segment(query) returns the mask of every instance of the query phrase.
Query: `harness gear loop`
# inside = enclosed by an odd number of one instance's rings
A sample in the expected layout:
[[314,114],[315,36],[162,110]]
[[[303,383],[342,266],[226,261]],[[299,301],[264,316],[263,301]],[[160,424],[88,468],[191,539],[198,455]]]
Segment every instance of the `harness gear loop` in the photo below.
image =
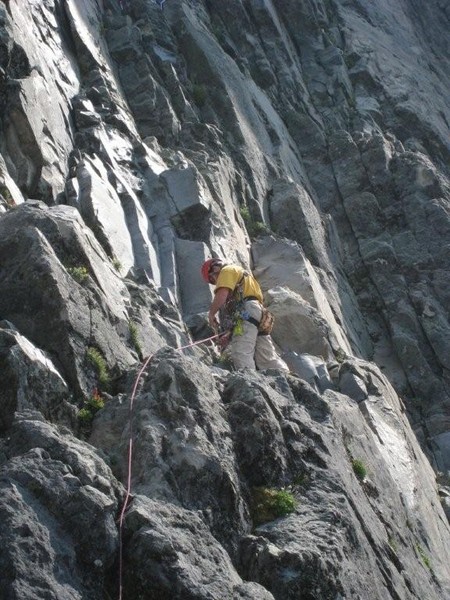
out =
[[[244,271],[242,275],[225,306],[225,310],[224,321],[229,323],[228,327],[234,335],[243,335],[243,321],[247,321],[255,326],[258,330],[258,335],[269,335],[272,331],[275,319],[274,315],[265,307],[262,304],[256,296],[244,296],[244,285],[245,277],[249,276],[248,272]],[[245,308],[245,302],[254,300],[259,302],[261,309],[261,316],[259,320],[251,316]]]
[[228,331],[235,335],[242,335],[243,331],[242,326],[244,307],[244,280],[248,274],[245,270],[226,302],[224,307],[220,311],[220,320],[224,331]]

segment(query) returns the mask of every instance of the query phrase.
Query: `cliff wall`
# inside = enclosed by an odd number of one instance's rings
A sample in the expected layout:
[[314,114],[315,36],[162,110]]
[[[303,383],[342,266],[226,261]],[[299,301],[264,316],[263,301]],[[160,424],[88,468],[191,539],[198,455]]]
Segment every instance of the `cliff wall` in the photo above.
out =
[[[122,588],[124,598],[425,599],[450,598],[449,513],[450,426],[449,369],[450,110],[449,11],[444,2],[329,0],[309,2],[286,0],[53,0],[29,1],[0,2],[0,364],[4,384],[0,392],[2,537],[0,587],[3,598],[110,598]],[[292,374],[230,372],[212,344],[189,345],[210,335],[205,314],[213,295],[198,274],[202,260],[213,255],[253,268],[276,320],[273,337]],[[295,511],[262,519],[261,490],[282,491],[295,501]],[[151,357],[132,398],[131,394],[143,360]],[[124,523],[117,521],[127,497]]]

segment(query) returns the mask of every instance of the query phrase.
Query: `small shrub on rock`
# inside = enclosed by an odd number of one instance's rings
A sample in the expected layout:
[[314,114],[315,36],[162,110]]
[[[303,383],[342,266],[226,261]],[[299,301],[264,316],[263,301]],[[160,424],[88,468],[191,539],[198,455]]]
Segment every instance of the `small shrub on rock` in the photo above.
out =
[[137,325],[133,321],[129,321],[129,330],[130,340],[133,347],[138,355],[139,358],[142,362],[143,358],[142,347],[140,343],[138,333],[138,329]]
[[195,84],[193,87],[192,92],[192,96],[193,94],[194,101],[198,107],[201,107],[205,105],[207,95],[205,86],[202,84]]
[[83,266],[79,266],[77,267],[69,267],[68,266],[67,271],[72,277],[74,279],[79,283],[82,284],[88,277],[89,273],[87,268]]
[[357,478],[362,481],[364,480],[367,474],[367,470],[364,464],[361,460],[357,459],[353,459],[351,462],[353,470]]
[[248,234],[251,238],[255,238],[261,235],[269,233],[269,229],[263,222],[259,221],[254,221],[251,216],[249,210],[247,206],[240,207],[240,213],[246,227]]
[[15,206],[15,202],[9,190],[6,186],[0,185],[0,194],[3,198],[5,202],[8,207],[11,207]]
[[286,489],[277,490],[272,488],[259,487],[253,489],[251,509],[252,517],[255,525],[259,525],[263,523],[271,521],[275,519],[286,515],[294,511],[296,507],[296,501],[292,493]]
[[119,273],[120,273],[123,267],[122,268],[122,264],[120,260],[116,258],[114,258],[113,262],[113,266],[115,270]]
[[423,549],[420,544],[416,544],[416,549],[424,564],[428,569],[432,570],[431,561],[429,557],[428,557]]
[[108,369],[106,361],[100,352],[96,348],[90,347],[87,351],[86,355],[88,360],[92,365],[96,372],[99,383],[105,387],[108,386],[110,381]]
[[103,398],[101,396],[97,389],[95,387],[92,394],[87,403],[88,406],[91,410],[94,413],[103,408],[105,403]]
[[81,409],[80,410],[77,415],[77,417],[81,425],[87,425],[91,423],[93,419],[94,415],[90,409],[86,407]]
[[89,425],[92,421],[95,415],[98,411],[104,407],[105,402],[96,388],[94,388],[92,394],[88,400],[84,402],[84,407],[79,411],[77,416],[79,421],[81,425]]
[[232,371],[234,370],[233,362],[232,362],[231,358],[227,352],[221,352],[223,353],[219,355],[221,356],[216,357],[213,359],[213,363],[217,365],[219,367],[225,370]]

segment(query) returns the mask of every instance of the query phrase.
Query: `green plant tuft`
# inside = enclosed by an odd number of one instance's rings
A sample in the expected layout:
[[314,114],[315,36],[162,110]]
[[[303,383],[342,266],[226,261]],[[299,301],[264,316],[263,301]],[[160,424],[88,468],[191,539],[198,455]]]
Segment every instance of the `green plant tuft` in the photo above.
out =
[[394,537],[393,536],[389,536],[388,539],[388,543],[391,549],[394,553],[397,553],[398,551],[398,545]]
[[138,329],[137,325],[133,321],[129,321],[129,329],[130,339],[133,346],[138,355],[140,360],[144,359],[143,358],[143,354],[141,345],[138,336]]
[[104,407],[105,403],[98,390],[95,387],[92,394],[88,400],[84,402],[84,407],[78,412],[77,416],[79,420],[82,425],[89,425],[92,421],[95,415],[98,411]]
[[257,221],[252,224],[252,227],[250,228],[249,235],[252,237],[258,237],[258,236],[266,234],[270,232],[269,228],[262,222],[261,221]]
[[106,361],[100,352],[96,348],[90,347],[87,351],[86,355],[88,360],[93,366],[95,370],[97,375],[98,381],[102,386],[107,387],[110,381],[109,375],[108,368]]
[[105,403],[103,398],[101,396],[97,389],[95,388],[91,396],[87,402],[87,405],[90,410],[94,413],[103,408]]
[[15,202],[9,190],[6,186],[2,185],[0,185],[0,193],[9,207],[11,207],[15,206]]
[[89,274],[88,270],[87,268],[83,266],[78,266],[80,267],[67,267],[67,271],[78,283],[82,284],[88,278]]
[[233,371],[234,370],[234,366],[230,356],[226,351],[220,354],[217,358],[213,359],[214,364],[217,364],[219,367],[229,371]]
[[271,488],[259,487],[253,489],[252,494],[251,511],[253,520],[255,525],[259,525],[263,523],[271,521],[275,519],[286,515],[294,511],[296,507],[296,501],[292,493],[284,488],[279,490]]
[[292,485],[296,487],[304,487],[302,488],[308,487],[311,483],[311,476],[306,472],[302,472],[293,477],[292,481]]
[[361,460],[357,459],[352,459],[351,463],[352,465],[353,470],[356,476],[360,481],[364,480],[367,474],[367,470],[364,464]]
[[416,544],[416,549],[424,564],[428,569],[432,570],[431,562],[430,558],[426,555],[424,550],[423,549],[420,544]]
[[207,94],[205,86],[202,84],[194,84],[193,86],[192,93],[194,101],[198,107],[201,107],[205,105],[206,101]]
[[247,224],[251,222],[252,219],[251,218],[249,208],[246,206],[242,206],[239,211],[242,218],[246,226],[247,226]]
[[115,258],[113,260],[113,266],[116,271],[120,273],[123,267],[122,268],[122,264],[119,259]]
[[86,425],[91,423],[93,419],[94,415],[94,414],[89,408],[85,407],[84,407],[77,413],[77,417],[81,424]]
[[251,216],[249,210],[247,206],[242,206],[240,209],[240,213],[250,238],[255,238],[261,235],[266,234],[270,232],[269,228],[261,221],[254,221]]

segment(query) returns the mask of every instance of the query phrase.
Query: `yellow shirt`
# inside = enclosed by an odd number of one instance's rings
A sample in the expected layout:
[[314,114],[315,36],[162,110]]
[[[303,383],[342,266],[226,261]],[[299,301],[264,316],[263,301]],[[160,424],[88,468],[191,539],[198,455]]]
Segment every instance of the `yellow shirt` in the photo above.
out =
[[223,266],[217,278],[215,290],[216,291],[220,288],[228,288],[229,290],[233,291],[241,279],[244,271],[249,274],[244,277],[243,284],[244,284],[243,291],[244,297],[253,296],[257,298],[262,304],[263,300],[263,295],[260,287],[258,283],[251,273],[250,271],[246,271],[238,265],[231,264]]

